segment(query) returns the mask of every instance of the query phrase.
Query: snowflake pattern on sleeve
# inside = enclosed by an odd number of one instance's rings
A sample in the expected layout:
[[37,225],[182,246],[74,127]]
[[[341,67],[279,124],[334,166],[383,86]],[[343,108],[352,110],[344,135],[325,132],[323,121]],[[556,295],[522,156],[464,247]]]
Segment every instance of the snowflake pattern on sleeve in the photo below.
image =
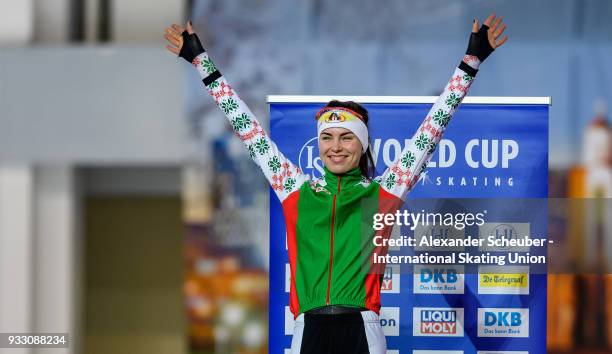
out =
[[[309,180],[309,175],[305,174],[278,150],[277,146],[269,137],[248,107],[240,98],[223,76],[208,84],[206,89],[226,116],[235,134],[245,144],[250,156],[261,169],[281,202],[290,194],[299,189],[303,183]],[[194,59],[192,63],[203,79],[218,70],[205,51]]]
[[[436,149],[451,118],[467,93],[474,78],[460,69],[456,68],[444,91],[438,98],[406,147],[392,165],[380,176],[375,178],[385,190],[403,200],[419,179]],[[479,63],[477,59],[469,57],[466,63],[476,69]]]

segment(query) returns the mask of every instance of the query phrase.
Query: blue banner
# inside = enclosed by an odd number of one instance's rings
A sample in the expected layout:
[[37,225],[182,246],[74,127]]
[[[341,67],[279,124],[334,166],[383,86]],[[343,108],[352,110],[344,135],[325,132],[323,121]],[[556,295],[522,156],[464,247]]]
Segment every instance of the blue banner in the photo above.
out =
[[[503,272],[510,278],[494,284],[487,281],[496,270],[481,267],[472,272],[463,269],[415,266],[413,273],[400,272],[397,265],[388,265],[383,282],[381,320],[389,353],[459,353],[474,354],[497,353],[546,353],[546,272],[530,272],[529,267],[515,266]],[[490,214],[486,224],[479,227],[492,234],[535,234],[546,237],[546,200],[548,192],[548,104],[469,104],[463,103],[453,118],[426,171],[409,195],[407,203],[420,198],[482,198],[498,200],[489,206]],[[282,152],[305,172],[317,177],[321,175],[323,166],[318,154],[314,114],[325,104],[319,103],[272,103],[270,107],[271,136]],[[270,353],[281,353],[290,348],[293,318],[288,308],[289,270],[285,238],[285,227],[280,204],[271,190],[270,200]],[[370,118],[369,129],[378,174],[382,173],[399,155],[426,115],[432,104],[378,104],[363,104],[368,109]],[[531,198],[528,206],[509,216],[503,200],[523,200]],[[479,229],[465,229],[476,234]],[[444,289],[434,285],[444,282]],[[534,253],[545,254],[545,249]]]

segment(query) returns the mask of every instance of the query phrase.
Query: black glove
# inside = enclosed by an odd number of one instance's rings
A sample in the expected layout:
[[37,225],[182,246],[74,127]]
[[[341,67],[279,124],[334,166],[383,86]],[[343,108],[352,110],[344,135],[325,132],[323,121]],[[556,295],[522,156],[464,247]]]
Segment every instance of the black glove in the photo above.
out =
[[495,50],[490,44],[488,39],[487,32],[489,28],[487,25],[483,24],[476,34],[472,32],[469,41],[468,47],[466,53],[468,55],[472,55],[477,56],[481,63]]
[[186,30],[181,33],[183,40],[183,44],[181,49],[178,55],[183,58],[190,63],[192,63],[193,59],[205,51],[198,37],[195,33],[189,34]]

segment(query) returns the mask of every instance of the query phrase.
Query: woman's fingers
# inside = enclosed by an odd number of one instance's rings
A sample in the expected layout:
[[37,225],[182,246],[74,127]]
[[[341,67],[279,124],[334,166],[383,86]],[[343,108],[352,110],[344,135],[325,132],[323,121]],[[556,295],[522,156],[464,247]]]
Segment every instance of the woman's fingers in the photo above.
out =
[[489,27],[491,27],[491,24],[495,17],[495,14],[493,13],[491,14],[490,14],[484,22],[484,26],[485,25]]
[[191,21],[188,21],[186,27],[186,31],[187,29],[188,34],[193,34],[194,32]]
[[180,47],[182,43],[175,37],[168,34],[165,34],[164,37],[169,42],[173,44],[177,47]]
[[178,34],[173,28],[169,27],[168,26],[165,30],[165,33],[173,36],[177,36]]
[[177,32],[179,34],[181,34],[184,30],[184,28],[176,24],[172,24],[171,26],[173,30]]
[[181,30],[181,27],[175,24],[174,24],[166,28],[165,32],[164,37],[169,43],[166,47],[167,50],[176,55],[180,54],[180,49],[182,46],[183,42],[180,30]]
[[490,26],[490,30],[493,31],[495,31],[500,24],[503,18],[503,17],[500,16],[494,21],[492,26]]
[[496,45],[495,49],[496,48],[500,46],[506,42],[508,38],[507,36],[503,36],[499,41],[496,41]]
[[170,45],[166,45],[166,49],[176,55],[179,55],[180,50],[176,47]]
[[504,31],[506,27],[506,24],[503,24],[497,28],[494,32],[494,38],[497,39]]
[[177,36],[180,35],[180,32],[172,26],[175,26],[173,25],[166,27],[166,33]]
[[168,34],[164,35],[164,37],[172,44],[177,47],[181,47],[182,44],[180,40],[175,37]]

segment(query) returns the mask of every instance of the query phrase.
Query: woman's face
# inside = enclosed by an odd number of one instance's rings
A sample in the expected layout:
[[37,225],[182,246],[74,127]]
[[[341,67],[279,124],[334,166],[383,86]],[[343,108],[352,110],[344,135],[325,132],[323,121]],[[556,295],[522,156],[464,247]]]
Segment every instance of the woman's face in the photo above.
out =
[[357,136],[347,129],[335,127],[326,129],[321,132],[318,143],[319,147],[320,157],[327,168],[332,172],[336,174],[341,174],[355,168],[359,165],[360,158],[362,154],[362,146]]

